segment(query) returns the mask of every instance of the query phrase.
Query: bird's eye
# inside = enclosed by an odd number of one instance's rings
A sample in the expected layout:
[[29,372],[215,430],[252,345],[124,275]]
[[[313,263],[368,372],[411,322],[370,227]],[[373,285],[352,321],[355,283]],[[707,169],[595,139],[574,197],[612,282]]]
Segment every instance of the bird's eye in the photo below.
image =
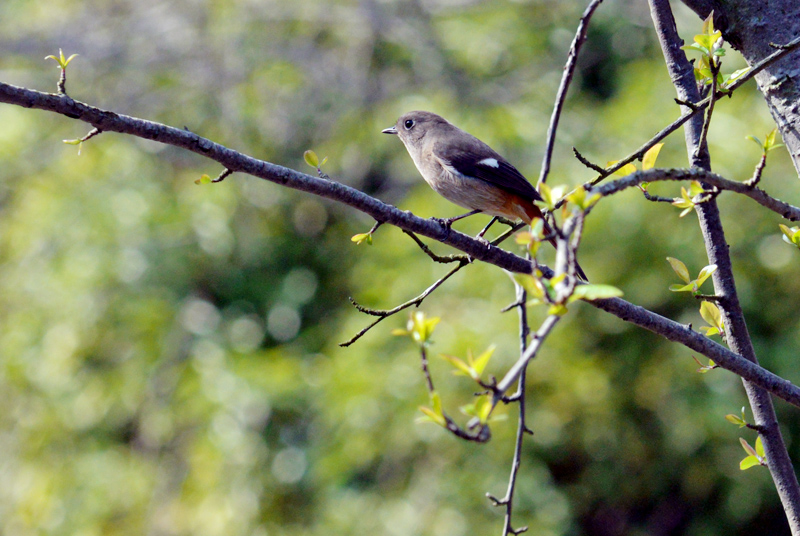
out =
[[404,127],[408,130],[410,130],[414,125],[414,121],[410,119],[407,119],[404,123]]

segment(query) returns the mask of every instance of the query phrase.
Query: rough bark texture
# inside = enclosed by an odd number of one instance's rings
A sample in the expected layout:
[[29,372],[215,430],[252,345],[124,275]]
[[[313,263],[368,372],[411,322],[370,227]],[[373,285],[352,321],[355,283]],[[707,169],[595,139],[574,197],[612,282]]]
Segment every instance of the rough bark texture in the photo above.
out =
[[[753,65],[776,50],[769,43],[785,44],[800,35],[800,0],[772,0],[768,2],[748,0],[682,0],[686,5],[705,19],[713,9],[715,25],[722,32],[725,39],[731,46],[742,53],[748,64]],[[800,51],[795,51],[782,60],[770,66],[756,76],[757,84],[782,135],[795,167],[800,175]]]
[[[715,292],[725,328],[725,337],[730,349],[754,363],[758,362],[739,301],[727,242],[715,198],[707,202],[697,205],[696,209],[710,264],[716,264],[718,268],[713,277]],[[769,468],[785,511],[791,531],[794,536],[800,535],[800,487],[781,433],[769,393],[745,380],[744,384],[755,420],[764,445]],[[664,0],[650,0],[651,11],[670,75],[681,100],[692,102],[700,101],[700,95],[694,81],[692,69],[680,48],[680,41],[668,2]],[[704,118],[697,116],[685,125],[686,140],[691,165],[711,171],[710,158],[701,133]],[[786,60],[772,64],[772,68],[786,64]],[[786,42],[791,41],[796,35],[792,35]],[[754,58],[747,58],[752,65]],[[790,62],[796,55],[787,58]],[[763,25],[763,21],[753,21]],[[796,135],[796,130],[789,129]]]

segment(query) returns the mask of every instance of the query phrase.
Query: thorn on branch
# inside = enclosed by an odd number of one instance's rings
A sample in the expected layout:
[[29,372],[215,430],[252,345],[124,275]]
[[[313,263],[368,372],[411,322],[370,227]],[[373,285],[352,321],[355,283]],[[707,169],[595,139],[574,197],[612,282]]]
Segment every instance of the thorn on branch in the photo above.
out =
[[493,506],[503,506],[509,503],[507,498],[499,499],[489,493],[486,493],[486,495],[487,499],[491,502]]
[[677,98],[674,98],[675,102],[680,105],[688,107],[693,113],[699,109],[697,105],[689,101]]
[[501,314],[509,311],[515,308],[525,306],[525,301],[516,301],[504,307],[500,310]]

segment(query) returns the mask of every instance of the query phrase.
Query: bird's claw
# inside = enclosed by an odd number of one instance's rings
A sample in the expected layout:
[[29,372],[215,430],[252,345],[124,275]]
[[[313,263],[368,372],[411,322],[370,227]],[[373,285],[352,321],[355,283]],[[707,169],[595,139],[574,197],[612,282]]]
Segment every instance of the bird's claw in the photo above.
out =
[[449,230],[454,222],[455,220],[452,218],[443,218],[433,217],[430,219],[438,223],[442,226]]

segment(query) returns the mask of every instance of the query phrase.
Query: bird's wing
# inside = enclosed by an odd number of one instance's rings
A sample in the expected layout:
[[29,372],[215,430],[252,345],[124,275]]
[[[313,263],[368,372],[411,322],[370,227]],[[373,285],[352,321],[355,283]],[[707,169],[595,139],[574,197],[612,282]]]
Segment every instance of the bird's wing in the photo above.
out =
[[483,149],[479,155],[471,151],[457,148],[450,144],[439,142],[433,146],[433,154],[444,167],[463,175],[478,178],[507,191],[517,194],[527,199],[536,200],[542,200],[541,196],[533,186],[517,169],[484,143],[480,142]]

